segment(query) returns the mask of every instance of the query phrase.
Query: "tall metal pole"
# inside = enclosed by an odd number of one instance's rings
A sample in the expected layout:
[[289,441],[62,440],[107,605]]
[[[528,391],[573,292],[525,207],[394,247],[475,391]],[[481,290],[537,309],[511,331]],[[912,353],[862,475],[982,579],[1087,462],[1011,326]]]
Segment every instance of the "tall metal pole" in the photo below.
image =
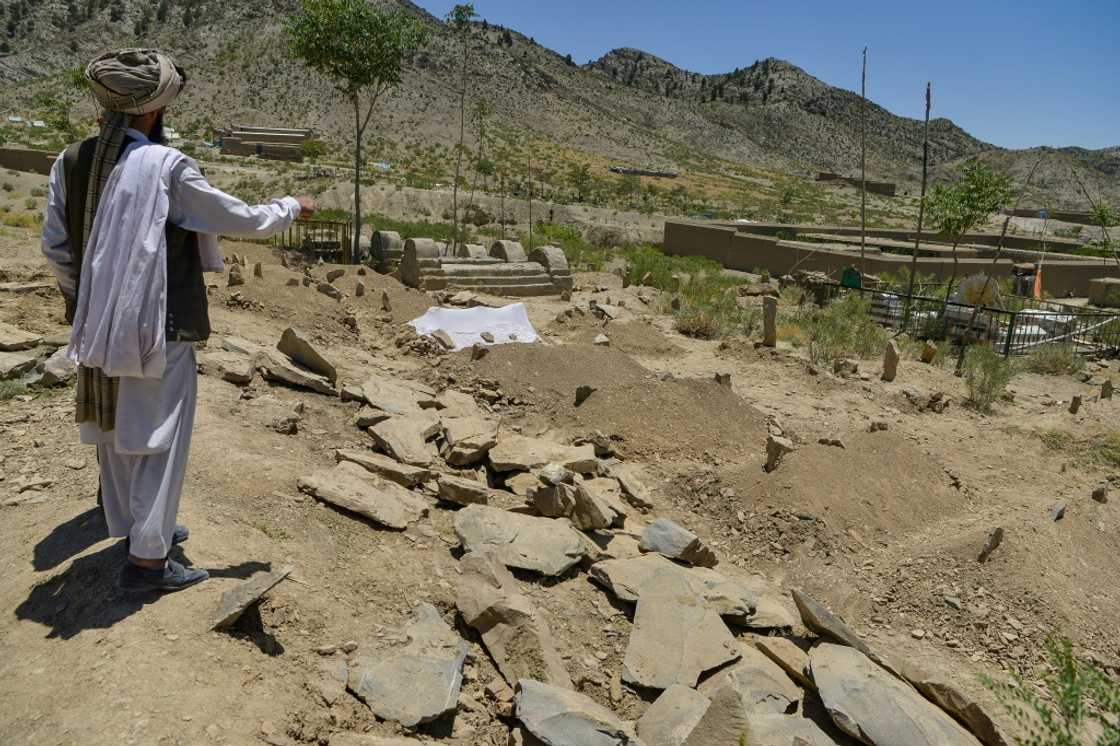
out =
[[927,81],[925,100],[925,112],[923,132],[923,146],[922,173],[917,230],[911,264],[907,295],[907,306],[904,321],[904,329],[909,319],[917,268],[917,261],[922,235],[928,174],[929,146],[928,129],[931,107],[931,84]]
[[529,244],[526,248],[531,252],[533,248],[533,188],[532,165],[531,144],[528,154],[528,177],[529,199],[528,205],[529,217],[529,229],[528,236]]
[[861,171],[861,242],[860,247],[861,269],[861,287],[862,285],[862,276],[866,276],[866,258],[865,254],[866,248],[866,81],[867,59],[867,46],[863,51],[861,79]]

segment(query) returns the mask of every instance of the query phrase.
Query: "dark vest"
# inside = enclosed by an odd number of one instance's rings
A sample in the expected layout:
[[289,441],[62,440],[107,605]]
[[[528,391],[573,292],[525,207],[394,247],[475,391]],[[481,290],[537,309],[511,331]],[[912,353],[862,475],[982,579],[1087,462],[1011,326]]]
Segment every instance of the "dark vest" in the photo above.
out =
[[[192,342],[206,340],[211,332],[208,311],[207,291],[204,281],[197,234],[168,223],[166,227],[167,295],[166,336],[167,342]],[[83,227],[87,193],[97,138],[92,138],[69,146],[64,155],[64,175],[66,187],[66,211],[70,256],[78,272],[75,301],[82,281],[81,269],[85,246],[83,240]],[[69,323],[73,322],[75,309],[73,301],[67,300],[66,317]]]

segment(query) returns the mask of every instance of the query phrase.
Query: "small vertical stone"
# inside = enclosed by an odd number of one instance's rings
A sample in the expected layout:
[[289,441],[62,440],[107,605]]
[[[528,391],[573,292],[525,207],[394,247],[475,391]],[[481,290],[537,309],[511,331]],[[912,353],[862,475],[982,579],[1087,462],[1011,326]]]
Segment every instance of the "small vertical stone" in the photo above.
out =
[[1070,404],[1069,409],[1070,414],[1077,414],[1082,404],[1082,395],[1074,395],[1071,400]]
[[897,370],[900,359],[900,355],[897,343],[893,340],[889,340],[885,348],[881,378],[885,382],[889,382],[894,381],[897,375]]
[[364,281],[358,280],[355,286],[355,297],[363,297],[366,291],[366,287]]
[[392,310],[391,303],[389,295],[387,291],[383,290],[381,297],[381,307],[384,312],[391,312]]
[[1106,379],[1102,384],[1100,396],[1101,400],[1111,400],[1113,393],[1113,383],[1111,379]]
[[263,279],[263,267],[261,262],[257,262],[254,265],[253,272],[255,279]]
[[763,345],[769,347],[776,347],[777,343],[777,321],[778,299],[771,296],[765,296],[763,299]]

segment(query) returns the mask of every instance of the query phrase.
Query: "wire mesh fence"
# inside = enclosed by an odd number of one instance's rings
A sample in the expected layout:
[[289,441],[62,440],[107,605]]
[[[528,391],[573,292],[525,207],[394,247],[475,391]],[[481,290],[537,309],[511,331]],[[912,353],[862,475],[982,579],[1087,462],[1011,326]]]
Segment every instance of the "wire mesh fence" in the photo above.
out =
[[1013,296],[1005,299],[1005,308],[981,307],[939,298],[881,290],[844,288],[837,284],[830,284],[828,296],[833,298],[846,293],[860,293],[869,299],[869,314],[877,323],[906,333],[913,338],[987,344],[1007,356],[1028,354],[1042,347],[1056,345],[1072,347],[1076,353],[1084,355],[1117,354],[1120,350],[1120,315],[1053,302]]
[[349,222],[298,220],[292,223],[288,230],[274,237],[272,241],[274,245],[284,249],[302,252],[311,259],[316,261],[321,258],[325,261],[346,264],[352,263],[352,226]]

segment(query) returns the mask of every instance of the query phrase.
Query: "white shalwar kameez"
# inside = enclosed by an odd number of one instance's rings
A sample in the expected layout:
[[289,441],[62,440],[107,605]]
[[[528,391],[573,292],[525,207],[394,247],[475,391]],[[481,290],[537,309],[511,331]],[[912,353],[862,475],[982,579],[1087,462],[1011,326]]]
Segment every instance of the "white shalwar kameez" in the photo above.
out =
[[[300,214],[300,204],[289,196],[266,205],[251,206],[208,185],[194,161],[175,150],[151,143],[140,131],[128,130],[132,143],[124,150],[105,188],[84,256],[81,288],[69,352],[71,359],[120,379],[114,431],[104,431],[91,421],[80,424],[81,442],[98,446],[103,503],[110,536],[130,538],[130,554],[143,559],[165,559],[170,549],[189,451],[197,398],[197,369],[192,343],[165,341],[166,285],[166,221],[198,234],[204,271],[215,272],[223,270],[217,236],[265,237],[285,230]],[[63,156],[58,157],[50,174],[42,247],[64,293],[74,296],[78,271],[72,264],[68,244]]]

